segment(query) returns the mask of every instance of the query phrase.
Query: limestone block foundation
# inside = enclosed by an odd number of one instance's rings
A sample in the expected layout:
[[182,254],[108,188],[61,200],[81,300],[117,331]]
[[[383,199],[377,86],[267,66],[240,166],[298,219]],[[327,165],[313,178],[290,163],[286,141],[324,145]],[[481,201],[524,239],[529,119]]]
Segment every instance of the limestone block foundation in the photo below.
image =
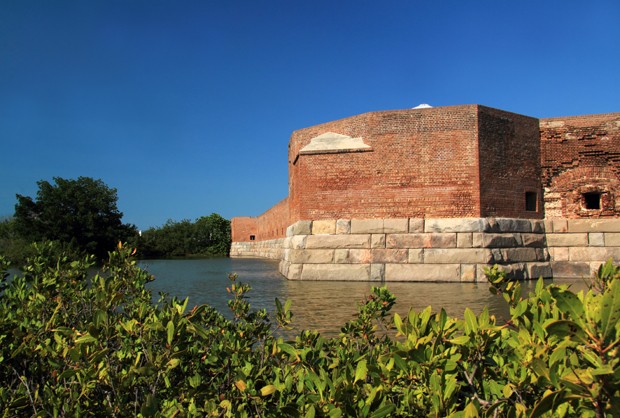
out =
[[399,281],[427,281],[474,282],[484,279],[484,268],[494,264],[499,264],[514,276],[523,279],[529,279],[552,276],[549,254],[546,247],[544,222],[539,220],[496,218],[403,219],[346,219],[311,221],[300,221],[287,228],[287,237],[283,242],[283,255],[280,265],[280,272],[290,280]]
[[587,278],[604,262],[610,258],[616,261],[620,261],[620,219],[574,219],[556,218],[544,220],[501,218],[441,218],[435,219],[403,218],[399,219],[350,219],[299,221],[287,228],[287,238],[256,242],[237,242],[232,244],[231,257],[260,257],[280,260],[280,272],[290,280],[393,281],[429,281],[474,282],[485,280],[484,269],[496,263],[514,277],[521,279],[554,278]]
[[588,277],[596,271],[601,264],[610,258],[617,262],[620,258],[620,219],[573,219],[554,218],[545,220],[545,225],[547,242],[554,278],[581,278]]
[[283,247],[284,239],[272,239],[274,240],[242,242],[234,242],[231,244],[230,257],[239,258],[264,258],[277,260],[281,260],[283,257],[284,249]]

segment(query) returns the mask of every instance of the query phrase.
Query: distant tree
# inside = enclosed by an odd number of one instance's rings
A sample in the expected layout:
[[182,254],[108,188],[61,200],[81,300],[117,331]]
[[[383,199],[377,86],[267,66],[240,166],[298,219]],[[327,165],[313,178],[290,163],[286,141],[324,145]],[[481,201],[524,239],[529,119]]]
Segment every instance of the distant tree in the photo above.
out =
[[119,241],[126,241],[136,234],[135,226],[121,223],[122,214],[117,207],[117,190],[109,187],[102,181],[82,176],[75,180],[54,177],[55,185],[43,180],[38,182],[39,189],[35,200],[28,196],[17,195],[18,202],[15,207],[15,227],[20,236],[31,242],[47,240],[57,241],[75,246],[100,258],[106,257],[108,251],[112,250]]
[[199,218],[195,223],[195,239],[197,243],[203,250],[206,254],[221,255],[228,255],[231,243],[231,232],[230,221],[215,213]]
[[177,222],[169,220],[160,228],[151,228],[143,232],[140,241],[139,250],[142,257],[173,257],[196,256],[221,256],[228,255],[231,241],[230,234],[230,221],[215,213],[208,216],[201,217],[194,222],[184,220]]
[[30,245],[30,243],[25,240],[17,233],[15,223],[16,225],[15,219],[11,217],[4,217],[4,219],[0,221],[0,255],[4,256],[13,263],[18,264],[25,262],[26,258],[34,254],[34,250]]

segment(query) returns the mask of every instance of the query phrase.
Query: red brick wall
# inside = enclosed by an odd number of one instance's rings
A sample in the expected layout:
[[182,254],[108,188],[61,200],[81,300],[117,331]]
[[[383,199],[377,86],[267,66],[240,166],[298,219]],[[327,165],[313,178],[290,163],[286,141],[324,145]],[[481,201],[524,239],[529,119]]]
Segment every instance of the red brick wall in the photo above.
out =
[[246,242],[251,241],[250,236],[254,235],[254,241],[261,241],[279,238],[284,238],[286,235],[286,228],[292,223],[290,220],[288,198],[286,198],[258,217],[236,217],[231,220],[231,233],[233,242]]
[[[347,218],[442,217],[476,217],[480,213],[477,168],[477,105],[425,109],[416,109],[368,113],[303,129],[293,133],[289,146],[289,183],[292,220]],[[370,152],[299,155],[299,150],[309,143],[311,139],[328,131],[353,137],[362,137],[365,143],[374,149]]]
[[250,235],[256,235],[257,227],[257,217],[234,217],[231,221],[231,236],[232,242],[245,242],[250,241]]
[[[542,218],[544,213],[542,201],[542,192],[540,178],[540,144],[538,119],[486,107],[479,106],[479,149],[480,171],[481,217]],[[535,211],[526,211],[525,200],[526,191],[536,193],[537,206]]]
[[[568,218],[589,217],[616,217],[620,215],[620,113],[544,119],[540,121],[542,181],[545,190],[545,204],[547,217],[564,217]],[[601,209],[586,209],[583,193],[596,192],[601,194]]]

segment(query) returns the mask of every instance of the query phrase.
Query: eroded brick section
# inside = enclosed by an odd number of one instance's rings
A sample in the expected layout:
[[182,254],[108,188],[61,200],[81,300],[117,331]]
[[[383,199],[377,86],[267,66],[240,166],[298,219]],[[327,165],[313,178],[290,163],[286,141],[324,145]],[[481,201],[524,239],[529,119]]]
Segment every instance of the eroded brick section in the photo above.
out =
[[[620,113],[545,119],[540,119],[542,180],[545,191],[545,208],[547,217],[577,218],[582,217],[617,217],[620,213],[620,137]],[[600,208],[589,208],[585,197],[587,193],[599,194]]]

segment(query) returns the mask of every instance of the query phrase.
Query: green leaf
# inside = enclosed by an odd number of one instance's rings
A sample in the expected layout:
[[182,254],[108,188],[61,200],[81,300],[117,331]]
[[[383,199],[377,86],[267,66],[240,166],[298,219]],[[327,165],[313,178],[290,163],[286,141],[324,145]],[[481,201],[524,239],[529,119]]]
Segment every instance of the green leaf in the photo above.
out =
[[540,417],[550,411],[554,411],[556,406],[561,403],[564,397],[563,391],[557,391],[553,392],[549,391],[542,398],[535,406],[530,415],[530,418],[535,418]]
[[466,335],[464,335],[462,336],[456,337],[448,341],[452,344],[459,345],[464,345],[470,342],[470,337]]
[[338,418],[342,416],[342,412],[340,408],[335,408],[331,410],[330,410],[328,414],[330,418]]
[[574,321],[579,321],[583,320],[584,311],[583,304],[579,298],[573,293],[567,290],[560,289],[555,287],[550,288],[551,293],[556,300],[556,304],[561,311],[568,314],[570,319]]
[[168,321],[166,329],[167,329],[167,341],[168,345],[171,345],[173,339],[175,327],[174,328],[174,324],[171,320],[169,321]]
[[467,334],[472,333],[476,333],[478,329],[478,325],[476,317],[474,313],[468,308],[466,308],[464,312],[465,326],[465,333]]
[[77,344],[84,344],[93,343],[97,342],[97,339],[91,335],[90,334],[86,334],[76,339],[75,342]]
[[374,411],[370,416],[370,418],[382,418],[390,415],[396,408],[396,406],[392,404],[388,404],[381,407]]
[[307,411],[305,415],[304,414],[304,418],[314,418],[315,416],[315,409],[313,405],[310,405],[310,406]]
[[173,358],[168,361],[167,366],[168,369],[172,369],[176,367],[180,364],[181,360],[177,358]]
[[265,397],[266,396],[273,394],[275,391],[276,393],[276,387],[272,384],[264,386],[260,390],[261,396]]
[[395,313],[393,319],[396,329],[399,333],[404,334],[403,331],[403,323],[401,318],[399,314],[397,313]]
[[297,351],[294,347],[287,343],[281,342],[283,343],[278,343],[278,348],[284,352],[289,354],[289,355],[293,356],[298,360],[299,360],[299,356]]
[[479,414],[477,409],[474,403],[473,402],[469,402],[467,406],[465,407],[464,412],[464,418],[474,418],[479,417]]
[[354,384],[355,383],[359,380],[365,380],[367,375],[367,364],[366,360],[360,360],[357,364],[355,374]]
[[551,335],[555,336],[560,339],[568,338],[572,341],[582,343],[587,343],[587,336],[581,326],[575,322],[570,320],[558,320],[547,323],[546,328],[547,333],[551,336]]
[[620,320],[620,281],[616,280],[611,282],[611,285],[606,290],[601,300],[600,312],[601,334],[603,341],[606,341],[614,331],[617,324]]

